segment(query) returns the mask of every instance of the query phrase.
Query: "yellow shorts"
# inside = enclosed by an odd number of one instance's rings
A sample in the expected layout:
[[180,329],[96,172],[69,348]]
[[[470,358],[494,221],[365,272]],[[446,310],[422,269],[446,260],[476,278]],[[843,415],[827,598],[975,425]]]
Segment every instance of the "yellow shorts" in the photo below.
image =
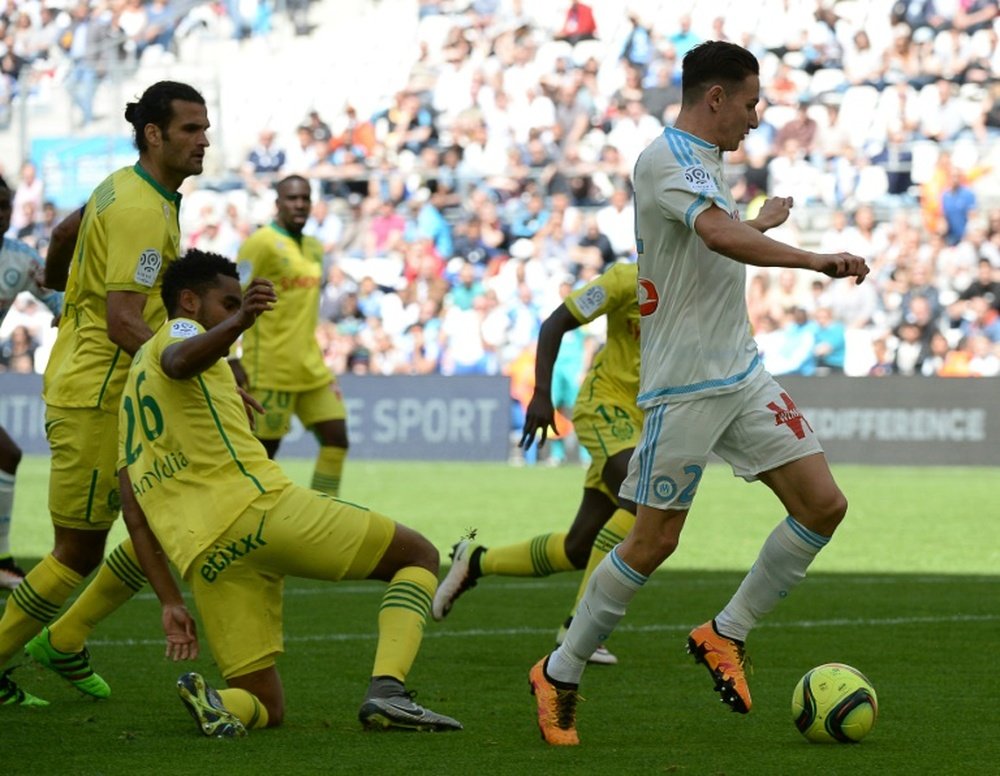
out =
[[608,459],[625,450],[633,449],[638,442],[642,427],[642,411],[633,403],[602,401],[602,396],[586,400],[581,396],[574,407],[573,418],[574,430],[578,440],[590,453],[592,460],[586,475],[584,487],[598,489],[617,503],[618,494],[610,491],[603,481],[602,473]]
[[260,387],[253,389],[250,393],[265,407],[265,415],[257,417],[255,433],[258,438],[268,440],[279,440],[289,432],[292,415],[297,415],[307,429],[321,422],[346,418],[346,410],[338,384],[335,379],[330,384],[309,391],[301,392],[284,391]]
[[278,493],[264,493],[213,544],[196,558],[185,575],[200,614],[206,639],[222,675],[227,679],[273,665],[275,657],[283,651],[282,616],[283,579],[287,575],[332,581],[368,578],[388,547],[395,533],[395,523],[386,516],[293,484]]
[[118,441],[118,418],[116,413],[109,413],[99,409],[47,407],[45,429],[51,452],[49,487],[49,509],[55,526],[85,530],[109,530],[119,514],[121,504],[117,473]]

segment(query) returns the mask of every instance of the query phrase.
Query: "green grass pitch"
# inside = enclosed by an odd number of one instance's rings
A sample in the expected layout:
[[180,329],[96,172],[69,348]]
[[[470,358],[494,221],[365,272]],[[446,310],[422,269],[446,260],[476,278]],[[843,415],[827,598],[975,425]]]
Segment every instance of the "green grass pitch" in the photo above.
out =
[[[1000,523],[996,509],[996,469],[836,467],[835,473],[851,504],[848,518],[801,587],[755,630],[748,644],[755,709],[747,716],[732,714],[719,703],[706,671],[683,652],[686,632],[722,608],[782,511],[765,487],[736,481],[721,463],[708,469],[678,550],[638,596],[609,645],[622,661],[617,667],[590,667],[584,678],[578,719],[581,747],[549,749],[539,740],[526,670],[552,646],[555,629],[572,602],[580,573],[537,579],[485,579],[461,600],[445,623],[428,623],[422,650],[408,683],[422,703],[462,720],[465,732],[441,735],[364,733],[355,719],[373,656],[375,621],[382,585],[288,580],[286,588],[286,653],[280,662],[288,709],[285,726],[237,741],[207,740],[198,734],[172,689],[184,667],[165,661],[156,602],[147,591],[100,626],[90,644],[95,666],[114,688],[109,701],[93,702],[26,660],[14,676],[24,687],[52,702],[43,709],[0,709],[0,749],[5,774],[34,774],[545,774],[949,774],[993,772],[1000,757],[996,720],[998,682],[994,663],[1000,641]],[[485,544],[501,544],[568,527],[578,503],[583,470],[465,464],[348,462],[343,495],[419,529],[441,549],[445,563],[449,546],[471,528]],[[832,660],[862,669],[877,689],[881,711],[874,732],[860,745],[810,745],[791,723],[790,692],[806,669]],[[50,549],[51,529],[46,510],[46,460],[29,456],[19,472],[12,543],[21,558],[38,557]],[[308,483],[310,462],[282,461],[295,480]],[[207,654],[192,667],[219,681]]]

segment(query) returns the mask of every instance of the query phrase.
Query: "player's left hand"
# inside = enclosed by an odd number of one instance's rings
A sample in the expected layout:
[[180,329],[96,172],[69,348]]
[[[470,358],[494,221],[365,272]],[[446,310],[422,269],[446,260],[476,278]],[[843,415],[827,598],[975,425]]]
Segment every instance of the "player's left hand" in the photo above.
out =
[[770,197],[764,201],[755,219],[756,223],[760,226],[763,231],[779,226],[787,220],[794,202],[792,197]]
[[559,433],[555,423],[555,415],[551,400],[546,393],[536,391],[533,396],[526,410],[524,424],[521,438],[519,442],[519,447],[526,451],[531,447],[537,435],[539,435],[538,448],[542,448],[546,442],[549,428],[555,435]]
[[193,660],[197,658],[200,650],[197,638],[196,622],[187,609],[182,603],[162,606],[162,623],[167,642],[166,657],[176,662],[183,660]]
[[237,385],[236,389],[242,399],[250,428],[254,430],[256,426],[255,414],[265,414],[265,409],[262,404],[245,389],[241,385]]

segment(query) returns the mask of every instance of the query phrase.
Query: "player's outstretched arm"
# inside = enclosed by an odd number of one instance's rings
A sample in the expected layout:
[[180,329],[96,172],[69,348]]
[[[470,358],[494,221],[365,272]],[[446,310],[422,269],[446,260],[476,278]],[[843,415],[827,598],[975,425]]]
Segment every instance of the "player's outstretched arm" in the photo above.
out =
[[44,279],[43,284],[47,288],[59,291],[65,291],[70,265],[74,251],[83,213],[84,208],[79,208],[68,215],[54,227],[50,237],[50,242],[46,255]]
[[725,211],[713,205],[698,216],[695,223],[695,231],[710,250],[745,264],[764,267],[781,267],[807,269],[823,273],[831,277],[856,277],[859,284],[870,271],[864,259],[847,253],[831,254],[820,254],[800,249],[768,237],[752,226],[733,219]]
[[166,556],[133,492],[127,469],[122,468],[119,473],[123,517],[138,560],[142,569],[161,604],[162,612],[162,622],[167,639],[166,656],[174,661],[195,659],[200,654],[195,621],[186,607],[181,592],[170,570]]
[[232,345],[245,330],[251,327],[259,315],[272,309],[277,299],[273,284],[270,280],[256,278],[251,281],[243,295],[241,302],[233,302],[234,307],[233,314],[204,333],[171,344],[162,353],[161,364],[167,376],[174,379],[187,379],[201,373],[229,354]]
[[551,398],[552,375],[563,336],[567,332],[577,328],[581,325],[569,311],[565,304],[561,304],[543,323],[540,329],[536,352],[535,373],[535,386],[532,398],[526,410],[525,420],[519,446],[525,450],[529,449],[536,438],[536,434],[541,434],[537,445],[542,448],[547,438],[548,430],[559,433],[555,423],[555,414]]

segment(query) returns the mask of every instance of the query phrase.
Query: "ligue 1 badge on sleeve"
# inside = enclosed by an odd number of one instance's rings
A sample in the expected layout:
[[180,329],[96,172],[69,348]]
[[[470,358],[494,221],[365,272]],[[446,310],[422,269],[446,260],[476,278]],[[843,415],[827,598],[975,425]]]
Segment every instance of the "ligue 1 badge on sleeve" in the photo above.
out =
[[692,191],[703,194],[716,192],[718,189],[714,180],[706,169],[702,166],[697,164],[686,167],[684,171],[684,177]]

